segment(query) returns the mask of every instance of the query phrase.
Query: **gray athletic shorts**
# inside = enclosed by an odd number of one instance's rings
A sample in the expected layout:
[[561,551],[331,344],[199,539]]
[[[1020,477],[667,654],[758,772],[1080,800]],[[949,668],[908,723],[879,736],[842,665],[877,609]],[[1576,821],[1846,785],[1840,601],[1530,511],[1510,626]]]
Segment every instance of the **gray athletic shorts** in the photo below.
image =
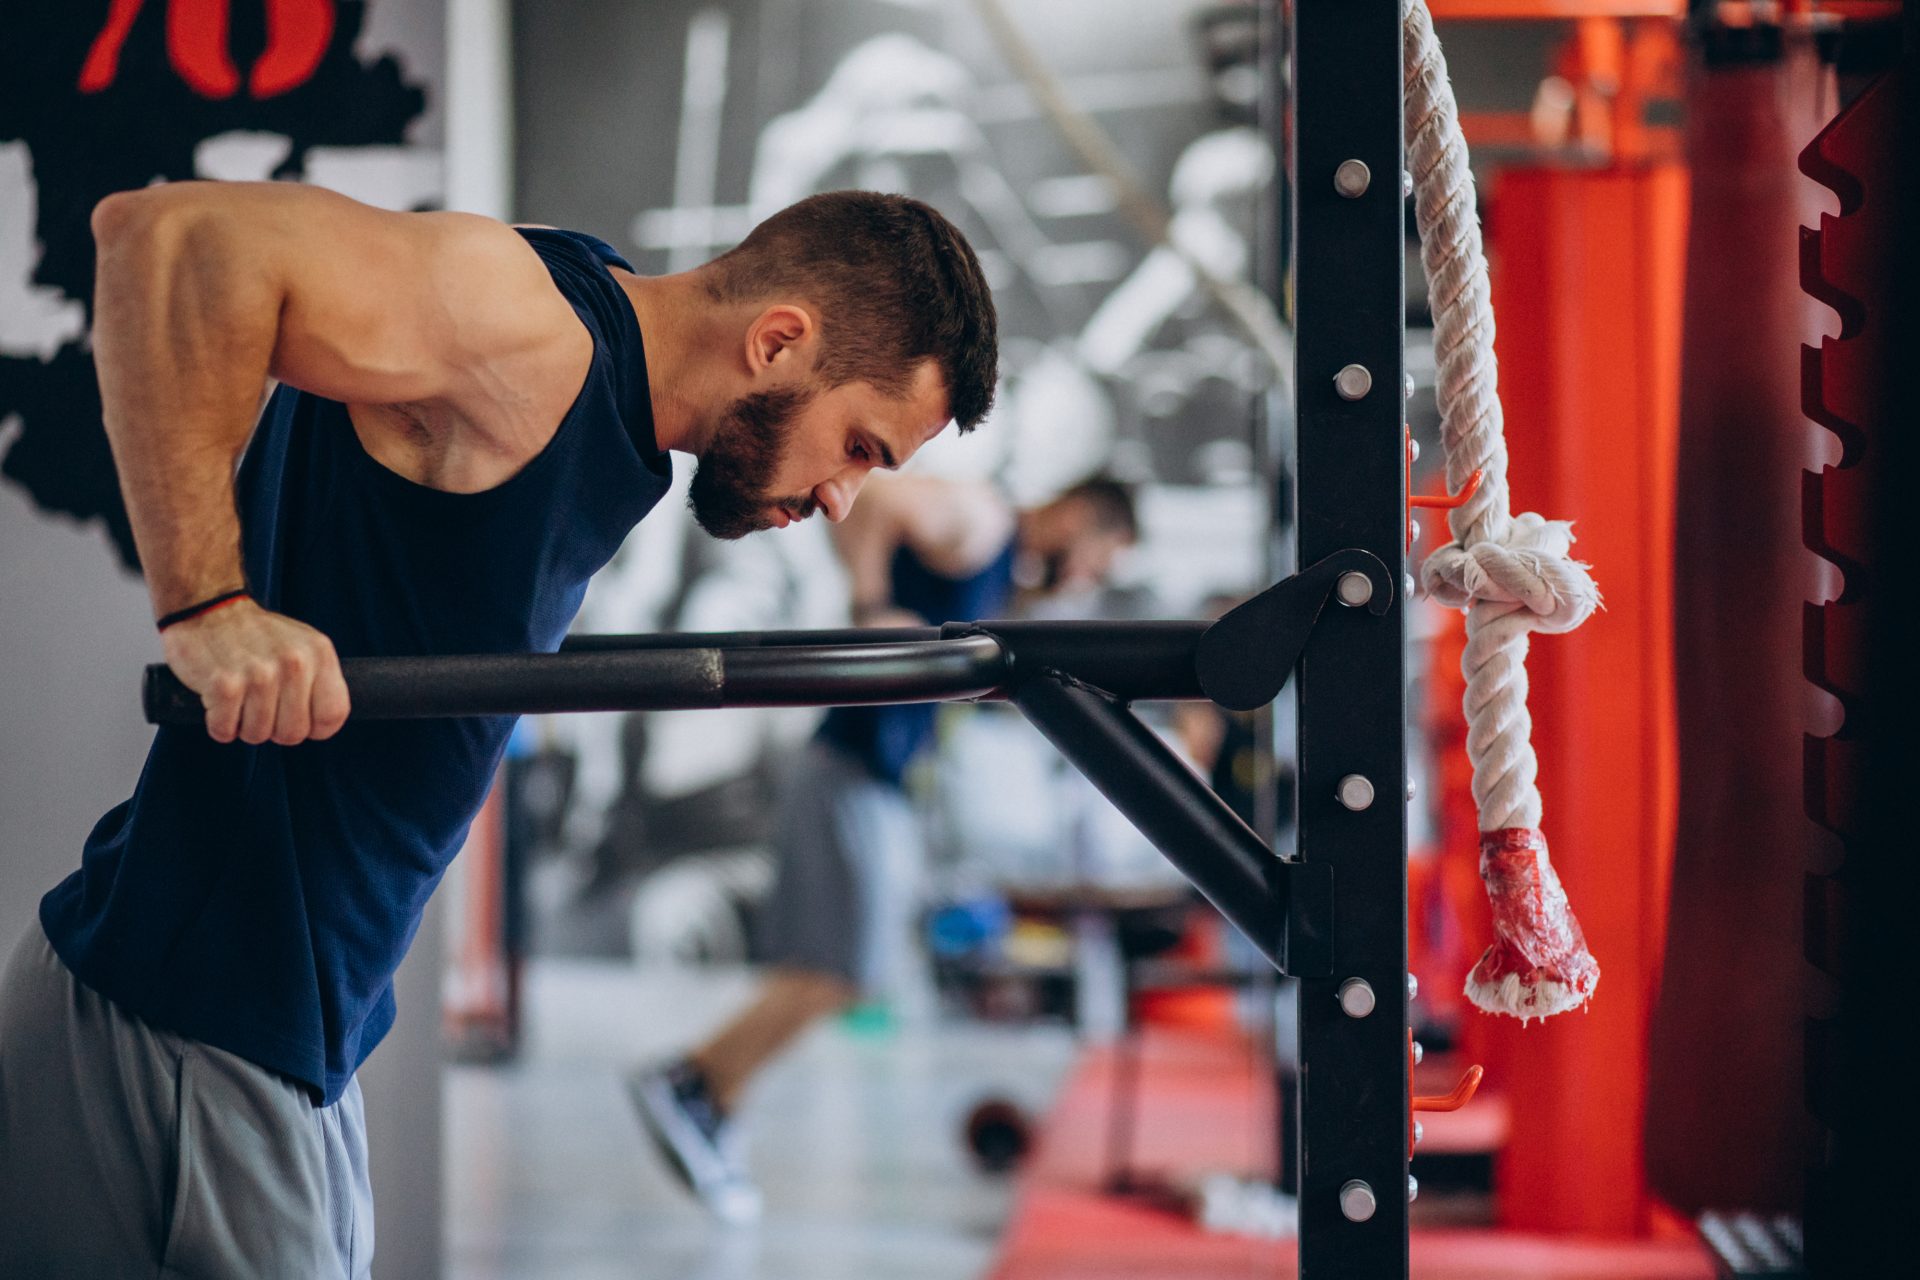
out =
[[882,991],[899,977],[922,858],[923,840],[919,817],[901,788],[874,778],[863,766],[824,742],[809,741],[785,782],[777,803],[774,839],[776,881],[757,923],[756,958],[769,965],[831,975],[868,994]]
[[16,947],[0,979],[0,1276],[54,1280],[295,1277],[360,1278],[370,1275],[373,1229],[362,1103],[356,1081],[332,1107],[316,1108],[306,1087],[232,1054],[149,1025],[79,983],[56,956],[37,922]]

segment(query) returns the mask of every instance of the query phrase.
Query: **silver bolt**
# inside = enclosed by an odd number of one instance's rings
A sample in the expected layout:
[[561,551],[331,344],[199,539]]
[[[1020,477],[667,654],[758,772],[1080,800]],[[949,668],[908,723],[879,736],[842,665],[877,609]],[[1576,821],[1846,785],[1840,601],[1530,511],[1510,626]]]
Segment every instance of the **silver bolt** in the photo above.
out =
[[[1406,599],[1410,599],[1416,594],[1417,584],[1412,574],[1405,574],[1403,578],[1403,586]],[[1413,531],[1417,541],[1418,530],[1416,525]]]
[[1412,1042],[1411,1047],[1412,1061],[1417,1065],[1423,1061],[1424,1055],[1424,1050],[1422,1044],[1416,1040]]
[[1372,581],[1365,573],[1358,571],[1349,571],[1342,574],[1336,584],[1336,595],[1341,604],[1350,607],[1356,607],[1364,605],[1370,600],[1373,593]]
[[1413,194],[1414,186],[1414,179],[1410,171],[1403,169],[1401,181],[1403,198],[1409,197]]
[[1370,391],[1372,384],[1371,372],[1365,366],[1358,364],[1348,364],[1338,371],[1334,380],[1337,393],[1345,400],[1356,401],[1365,397]]
[[1348,1016],[1356,1019],[1366,1017],[1374,1010],[1376,1003],[1374,992],[1366,980],[1355,977],[1342,982],[1337,993],[1341,1008]]
[[1417,439],[1409,438],[1408,444],[1410,460],[1415,461],[1419,459],[1421,450],[1420,445]]
[[1348,1220],[1355,1222],[1364,1222],[1373,1217],[1377,1207],[1376,1199],[1370,1186],[1364,1180],[1352,1179],[1343,1185],[1339,1194],[1341,1211]]
[[1416,1146],[1423,1141],[1424,1135],[1424,1131],[1422,1123],[1417,1120],[1413,1122],[1412,1129],[1413,1141]]
[[1418,1195],[1418,1182],[1416,1177],[1410,1174],[1407,1179],[1408,1187],[1408,1200],[1410,1203],[1416,1200]]
[[1406,781],[1405,791],[1407,801],[1410,802],[1416,798],[1417,792],[1417,784],[1414,778],[1410,776]]
[[1418,993],[1418,981],[1416,976],[1409,972],[1406,976],[1406,982],[1407,998],[1410,1001],[1416,998]]
[[1369,168],[1362,160],[1348,159],[1339,164],[1334,174],[1334,187],[1341,196],[1351,199],[1359,197],[1367,191],[1370,185],[1371,176]]
[[1410,399],[1416,394],[1416,382],[1414,377],[1410,372],[1404,376],[1403,386],[1406,398]]
[[1350,774],[1341,778],[1337,786],[1336,796],[1340,804],[1351,811],[1362,811],[1370,807],[1375,797],[1374,785],[1364,775]]

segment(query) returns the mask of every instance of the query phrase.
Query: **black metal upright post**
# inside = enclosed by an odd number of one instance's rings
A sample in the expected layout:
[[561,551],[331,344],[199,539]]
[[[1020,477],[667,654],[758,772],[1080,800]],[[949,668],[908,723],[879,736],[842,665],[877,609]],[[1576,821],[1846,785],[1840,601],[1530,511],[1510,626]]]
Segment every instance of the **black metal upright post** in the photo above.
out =
[[[1405,1277],[1408,1273],[1405,702],[1405,592],[1395,591],[1392,607],[1379,617],[1365,608],[1327,608],[1307,645],[1299,674],[1299,858],[1331,867],[1333,879],[1332,973],[1301,976],[1299,1016],[1302,1103],[1300,1253],[1302,1279]],[[1404,283],[1401,0],[1294,0],[1293,269],[1297,354],[1297,518],[1299,562],[1308,565],[1341,548],[1361,548],[1381,558],[1398,584],[1405,570],[1403,395]]]

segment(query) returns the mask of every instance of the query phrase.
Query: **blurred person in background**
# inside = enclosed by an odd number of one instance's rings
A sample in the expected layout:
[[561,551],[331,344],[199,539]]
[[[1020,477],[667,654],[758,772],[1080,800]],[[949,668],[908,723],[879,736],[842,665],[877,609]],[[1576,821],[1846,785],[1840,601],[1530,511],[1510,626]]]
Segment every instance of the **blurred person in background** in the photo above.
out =
[[[784,782],[775,825],[776,882],[761,916],[757,955],[769,972],[746,1008],[679,1061],[635,1069],[626,1084],[645,1128],[679,1179],[723,1221],[751,1221],[761,1209],[734,1122],[748,1085],[804,1031],[868,994],[886,990],[900,969],[925,837],[905,785],[908,768],[934,738],[935,704],[832,709]],[[921,626],[1004,616],[1017,601],[1022,614],[1061,616],[1060,607],[1087,601],[1106,583],[1121,552],[1138,538],[1131,491],[1104,477],[1084,481],[1040,507],[1017,513],[990,483],[924,475],[874,476],[857,511],[834,528],[835,547],[849,574],[854,623],[874,627]]]

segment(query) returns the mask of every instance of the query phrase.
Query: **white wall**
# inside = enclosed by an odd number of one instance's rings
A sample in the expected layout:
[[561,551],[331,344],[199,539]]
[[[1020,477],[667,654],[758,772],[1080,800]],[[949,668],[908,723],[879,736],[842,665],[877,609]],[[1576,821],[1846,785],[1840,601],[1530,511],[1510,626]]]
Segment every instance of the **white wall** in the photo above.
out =
[[511,218],[513,123],[509,0],[447,0],[446,37],[447,42],[445,144],[447,167],[446,208],[504,219]]
[[[36,512],[18,487],[0,483],[0,938],[7,949],[35,920],[39,898],[78,864],[82,840],[100,814],[129,795],[152,734],[142,721],[139,699],[140,667],[159,658],[144,589],[138,580],[118,570],[101,534]],[[0,428],[2,446],[10,428]]]

